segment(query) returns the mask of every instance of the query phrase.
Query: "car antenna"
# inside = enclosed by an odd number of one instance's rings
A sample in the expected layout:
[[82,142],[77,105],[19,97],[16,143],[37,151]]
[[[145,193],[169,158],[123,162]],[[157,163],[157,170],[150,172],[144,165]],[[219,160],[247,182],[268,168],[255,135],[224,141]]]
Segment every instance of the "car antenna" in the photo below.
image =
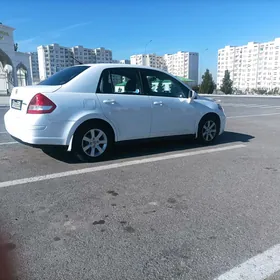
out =
[[71,56],[75,61],[82,65],[83,63],[78,60],[75,58],[73,57],[75,56]]

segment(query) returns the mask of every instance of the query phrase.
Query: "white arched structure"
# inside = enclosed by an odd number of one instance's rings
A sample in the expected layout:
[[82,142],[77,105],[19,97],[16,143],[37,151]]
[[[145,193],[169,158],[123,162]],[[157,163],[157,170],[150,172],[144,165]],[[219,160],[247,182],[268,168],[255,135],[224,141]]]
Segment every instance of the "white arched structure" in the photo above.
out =
[[5,94],[10,94],[14,85],[13,76],[13,66],[12,62],[10,58],[4,51],[0,49],[0,87],[1,91],[0,93]]
[[16,68],[17,85],[18,86],[24,86],[28,85],[28,72],[27,68],[23,63],[19,63]]

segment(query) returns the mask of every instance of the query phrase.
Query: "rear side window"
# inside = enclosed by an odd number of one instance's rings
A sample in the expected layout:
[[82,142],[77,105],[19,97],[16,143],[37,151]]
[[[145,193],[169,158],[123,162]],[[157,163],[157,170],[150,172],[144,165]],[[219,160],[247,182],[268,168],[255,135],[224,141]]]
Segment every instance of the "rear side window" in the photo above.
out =
[[90,67],[91,66],[73,66],[75,67],[70,67],[60,71],[43,81],[38,84],[41,85],[48,85],[50,86],[61,85],[65,84],[77,76]]
[[97,91],[97,93],[105,93],[124,94],[141,95],[142,93],[141,87],[140,76],[138,70],[133,68],[111,68],[103,71]]

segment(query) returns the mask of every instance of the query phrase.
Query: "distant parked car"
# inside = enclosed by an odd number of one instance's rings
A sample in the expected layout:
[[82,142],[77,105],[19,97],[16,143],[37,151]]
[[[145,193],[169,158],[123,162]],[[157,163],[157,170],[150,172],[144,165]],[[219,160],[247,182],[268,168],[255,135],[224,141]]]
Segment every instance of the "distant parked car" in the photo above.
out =
[[180,135],[191,135],[198,139],[201,143],[210,144],[224,131],[226,118],[222,107],[213,101],[201,98],[186,85],[172,75],[158,69],[133,65],[107,64],[95,64],[91,65],[79,65],[67,68],[57,73],[38,84],[33,86],[17,87],[13,89],[10,101],[10,109],[5,116],[5,125],[9,134],[20,142],[44,149],[48,148],[65,147],[73,152],[81,159],[85,161],[94,161],[102,159],[109,154],[115,142],[128,140]]

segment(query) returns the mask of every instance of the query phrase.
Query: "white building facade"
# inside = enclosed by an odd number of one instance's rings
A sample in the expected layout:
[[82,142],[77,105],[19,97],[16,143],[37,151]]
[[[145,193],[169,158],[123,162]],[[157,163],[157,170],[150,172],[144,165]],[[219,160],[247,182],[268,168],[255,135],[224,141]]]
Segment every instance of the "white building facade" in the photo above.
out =
[[161,69],[166,69],[165,64],[162,57],[161,56],[157,56],[154,52],[154,54],[142,54],[132,55],[130,58],[131,65],[132,64],[137,65],[141,65],[148,66]]
[[131,63],[129,59],[122,59],[124,60],[119,60],[119,63],[122,64],[130,64]]
[[173,75],[182,77],[193,80],[196,85],[198,82],[199,59],[199,54],[196,52],[190,52],[180,51],[174,54],[166,54],[163,56],[167,66],[167,71]]
[[166,54],[162,56],[158,56],[155,54],[141,54],[130,56],[131,64],[144,65],[161,69],[167,71],[173,75],[183,77],[194,81],[193,85],[197,85],[198,81],[199,57],[199,54],[195,52],[188,52],[180,51],[174,54]]
[[38,58],[39,72],[40,80],[44,80],[55,73],[65,68],[82,63],[112,63],[112,51],[104,48],[89,49],[82,46],[66,47],[61,46],[57,44],[51,44],[44,46],[38,46],[37,50],[38,54]]
[[126,59],[122,60],[118,60],[114,59],[113,58],[112,63],[121,64],[130,64],[130,60]]
[[217,84],[218,88],[221,87],[224,74],[227,69],[230,73],[230,77],[233,82],[233,87],[243,91],[260,88],[271,89],[276,88],[280,88],[280,38],[277,38],[273,41],[262,43],[250,42],[246,45],[240,46],[227,46],[224,48],[218,50]]
[[154,54],[136,54],[138,55],[134,55],[130,56],[130,58],[131,64],[136,65],[142,65],[146,66],[155,67],[156,63],[155,61],[156,59],[156,55]]
[[17,50],[17,46],[14,41],[13,33],[15,29],[6,25],[0,24],[0,94],[10,94],[14,86],[23,86],[31,84],[31,73],[29,59],[30,55],[26,53],[18,52]]
[[38,53],[36,52],[29,52],[28,54],[30,55],[29,60],[30,67],[31,73],[32,84],[38,84],[40,81],[39,70],[38,57]]

